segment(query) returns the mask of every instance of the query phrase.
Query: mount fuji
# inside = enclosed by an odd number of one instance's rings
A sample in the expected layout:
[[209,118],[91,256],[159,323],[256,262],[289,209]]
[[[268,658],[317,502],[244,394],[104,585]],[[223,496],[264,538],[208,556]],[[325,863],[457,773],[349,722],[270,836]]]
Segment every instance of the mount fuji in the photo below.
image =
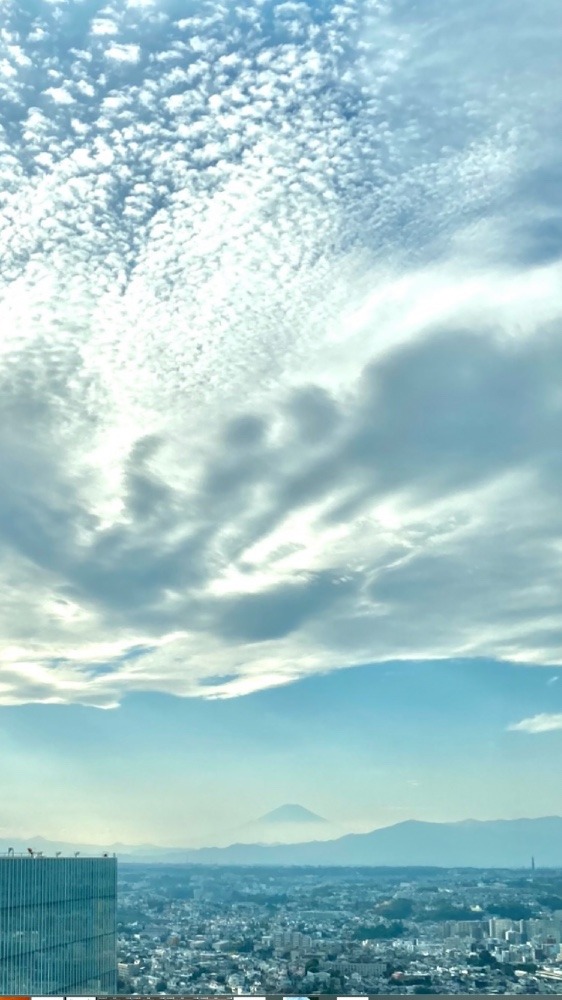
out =
[[279,845],[331,840],[340,837],[345,832],[325,818],[298,804],[284,804],[263,815],[258,818],[224,834],[221,839],[223,845],[235,843],[246,844],[260,844]]

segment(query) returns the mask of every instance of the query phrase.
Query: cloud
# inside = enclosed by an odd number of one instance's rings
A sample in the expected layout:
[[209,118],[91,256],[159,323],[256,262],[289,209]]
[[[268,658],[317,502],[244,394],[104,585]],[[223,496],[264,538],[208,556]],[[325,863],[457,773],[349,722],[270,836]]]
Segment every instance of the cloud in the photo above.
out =
[[6,17],[0,86],[8,110],[0,134],[0,460],[4,482],[0,500],[1,702],[77,701],[111,708],[129,691],[163,691],[182,696],[233,697],[347,665],[401,658],[475,656],[552,666],[562,659],[560,590],[561,274],[558,207],[560,99],[552,81],[560,42],[556,6],[546,3],[530,28],[523,3],[436,7],[432,20],[398,4],[340,0],[319,11],[302,2],[225,8],[187,4],[179,21],[155,4],[107,6],[102,15],[60,16],[47,5],[28,22],[14,1]]
[[519,723],[513,724],[508,728],[512,731],[518,731],[533,734],[548,732],[562,729],[562,713],[552,714],[543,713],[532,717],[521,720]]
[[[134,44],[124,44],[116,43],[109,46],[105,51],[105,57],[116,62],[131,63],[138,63],[141,54],[139,46]],[[99,34],[99,23],[97,33]]]

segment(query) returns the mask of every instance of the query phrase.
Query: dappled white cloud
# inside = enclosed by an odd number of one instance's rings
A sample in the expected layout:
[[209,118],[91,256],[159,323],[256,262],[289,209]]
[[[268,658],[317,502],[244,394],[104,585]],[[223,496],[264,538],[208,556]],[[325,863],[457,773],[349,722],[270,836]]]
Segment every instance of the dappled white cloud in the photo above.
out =
[[7,9],[0,56],[0,88],[7,108],[0,132],[0,455],[4,488],[0,497],[1,701],[77,701],[111,708],[129,691],[156,690],[211,698],[235,696],[352,664],[402,657],[493,656],[517,662],[556,664],[562,658],[560,465],[562,225],[557,204],[562,165],[556,139],[561,119],[554,67],[561,38],[554,1],[533,12],[526,2],[437,6],[421,19],[397,0],[344,0],[320,6],[301,3],[187,4],[179,20],[167,4],[108,5],[101,13],[84,3],[37,7],[31,15],[13,0]]
[[126,44],[114,43],[107,48],[104,53],[106,58],[125,63],[138,63],[141,53],[139,46],[134,44]]

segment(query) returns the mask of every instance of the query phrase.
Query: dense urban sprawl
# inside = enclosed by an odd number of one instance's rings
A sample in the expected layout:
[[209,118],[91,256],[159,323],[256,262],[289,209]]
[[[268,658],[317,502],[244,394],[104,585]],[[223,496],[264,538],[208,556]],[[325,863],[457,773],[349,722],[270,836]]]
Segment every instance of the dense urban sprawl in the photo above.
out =
[[329,869],[133,865],[121,867],[118,910],[119,993],[350,994],[383,993],[446,994],[485,993],[562,994],[562,871],[495,871],[419,869]]

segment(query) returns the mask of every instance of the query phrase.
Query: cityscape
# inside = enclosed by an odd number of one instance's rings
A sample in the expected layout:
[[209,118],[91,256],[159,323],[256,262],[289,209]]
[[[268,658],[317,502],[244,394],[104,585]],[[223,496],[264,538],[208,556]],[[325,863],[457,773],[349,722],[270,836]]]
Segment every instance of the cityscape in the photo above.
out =
[[120,993],[323,994],[341,995],[430,993],[445,994],[481,993],[562,994],[562,871],[397,869],[229,868],[125,865],[120,870],[118,920],[118,972]]
[[0,856],[0,995],[179,996],[365,996],[387,994],[562,994],[562,868],[538,868],[533,857],[528,868],[350,867],[118,863],[107,851],[103,857],[48,857],[29,848],[26,853]]

